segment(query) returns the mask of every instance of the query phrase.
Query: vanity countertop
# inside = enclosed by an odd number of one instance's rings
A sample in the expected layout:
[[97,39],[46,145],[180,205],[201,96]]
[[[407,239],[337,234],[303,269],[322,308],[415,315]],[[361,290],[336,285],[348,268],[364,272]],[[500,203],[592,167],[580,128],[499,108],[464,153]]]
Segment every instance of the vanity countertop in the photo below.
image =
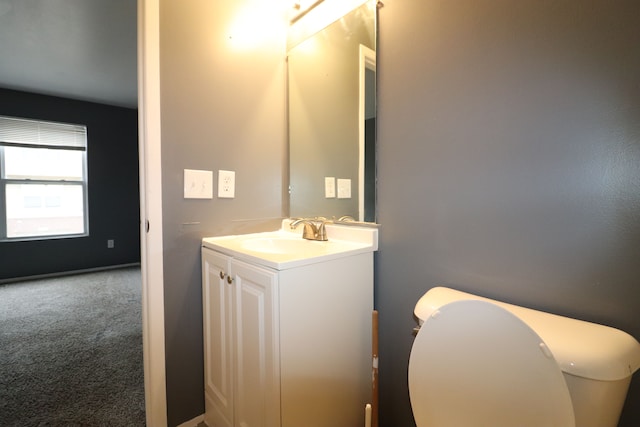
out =
[[203,247],[215,250],[238,259],[243,260],[277,270],[283,270],[358,254],[376,251],[378,247],[378,229],[374,227],[363,227],[345,226],[334,224],[326,224],[328,241],[320,241],[306,240],[302,238],[302,226],[292,231],[289,226],[291,220],[284,220],[280,229],[275,231],[247,234],[203,238],[202,243]]

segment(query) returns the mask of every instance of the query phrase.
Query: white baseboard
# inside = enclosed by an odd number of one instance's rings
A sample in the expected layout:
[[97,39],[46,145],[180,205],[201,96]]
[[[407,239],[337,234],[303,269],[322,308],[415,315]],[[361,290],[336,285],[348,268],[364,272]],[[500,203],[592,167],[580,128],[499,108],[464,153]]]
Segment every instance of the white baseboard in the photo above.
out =
[[204,421],[204,414],[201,415],[193,419],[183,423],[176,427],[196,427],[196,426]]
[[4,279],[0,279],[0,284],[11,283],[15,282],[33,280],[51,278],[65,276],[109,270],[130,267],[136,266],[140,266],[140,262],[136,263],[132,263],[115,265],[107,266],[85,269],[68,271],[35,275]]

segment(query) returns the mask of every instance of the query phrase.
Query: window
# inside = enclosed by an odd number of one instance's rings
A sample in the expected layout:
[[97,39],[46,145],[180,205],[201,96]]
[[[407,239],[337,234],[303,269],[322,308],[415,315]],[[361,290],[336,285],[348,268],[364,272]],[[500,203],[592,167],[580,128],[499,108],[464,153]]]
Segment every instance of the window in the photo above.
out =
[[0,116],[0,216],[0,240],[19,240],[61,237],[83,236],[88,234],[87,181],[86,167],[87,135],[87,126],[39,121]]

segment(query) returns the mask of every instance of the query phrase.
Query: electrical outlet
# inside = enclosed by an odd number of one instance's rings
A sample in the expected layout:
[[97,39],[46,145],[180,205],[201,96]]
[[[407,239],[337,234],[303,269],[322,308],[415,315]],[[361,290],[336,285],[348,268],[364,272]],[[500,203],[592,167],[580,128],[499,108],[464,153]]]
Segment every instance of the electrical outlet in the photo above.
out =
[[107,248],[112,249],[110,248],[114,248],[114,239],[108,239],[107,242]]
[[235,171],[218,170],[218,198],[235,198]]
[[335,198],[336,196],[336,186],[335,177],[325,177],[325,198]]

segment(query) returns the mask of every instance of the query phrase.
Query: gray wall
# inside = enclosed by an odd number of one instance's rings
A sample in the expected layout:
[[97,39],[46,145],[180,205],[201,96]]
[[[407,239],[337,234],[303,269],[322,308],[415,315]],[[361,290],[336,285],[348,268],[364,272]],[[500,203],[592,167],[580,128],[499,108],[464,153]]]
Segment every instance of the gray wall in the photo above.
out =
[[[617,327],[640,339],[640,54],[640,5],[637,1],[447,0],[411,1],[386,0],[379,17],[378,205],[381,239],[377,262],[376,304],[380,312],[380,358],[381,426],[413,426],[405,372],[412,342],[413,306],[421,295],[434,285],[445,285],[518,304]],[[640,426],[640,376],[636,374],[620,426]]]
[[[276,22],[268,16],[271,10],[254,10],[247,16],[244,2],[199,0],[186,2],[160,0],[160,12],[162,172],[165,322],[168,423],[172,427],[204,413],[200,244],[202,237],[276,229],[284,210],[283,172],[286,168],[285,108],[285,36],[276,34],[270,39],[268,29],[257,32],[257,39],[250,34],[260,22]],[[184,168],[214,171],[214,198],[210,200],[183,199],[183,172]],[[217,173],[219,169],[236,171],[236,199],[217,199]]]
[[[379,115],[378,213],[382,228],[376,268],[376,304],[380,312],[381,426],[413,425],[405,375],[414,325],[412,310],[417,299],[433,285],[446,285],[515,303],[614,326],[640,338],[640,289],[637,283],[640,271],[640,99],[638,80],[640,73],[640,12],[636,1],[448,0],[413,1],[385,0],[380,16],[378,61]],[[196,0],[187,4],[161,0],[161,62],[165,307],[169,425],[176,425],[203,413],[202,354],[199,244],[200,237],[268,229],[278,222],[269,218],[286,215],[285,180],[287,176],[285,134],[284,40],[244,51],[230,47],[228,30],[241,9],[241,2]],[[236,200],[182,200],[182,169],[237,170]],[[621,424],[625,427],[640,425],[640,380],[635,377]]]

